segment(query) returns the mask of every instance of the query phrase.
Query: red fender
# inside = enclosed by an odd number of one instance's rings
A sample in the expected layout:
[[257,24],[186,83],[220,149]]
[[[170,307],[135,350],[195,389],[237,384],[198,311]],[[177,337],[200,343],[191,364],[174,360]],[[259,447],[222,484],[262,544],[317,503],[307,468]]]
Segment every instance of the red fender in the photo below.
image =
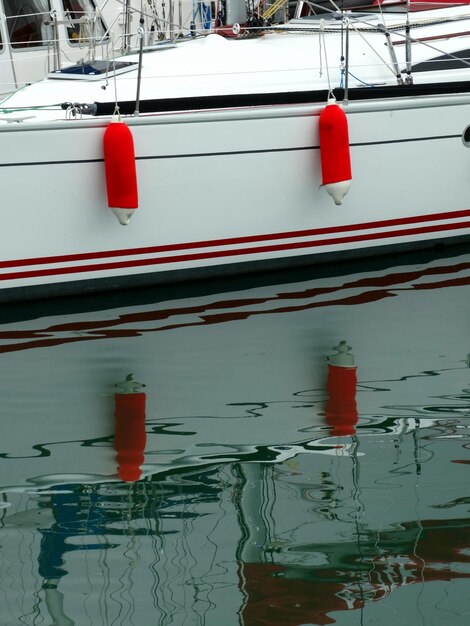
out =
[[336,204],[341,204],[344,197],[348,191],[352,179],[350,153],[348,124],[346,116],[342,108],[333,102],[329,102],[320,114],[319,125],[319,133],[322,176],[322,183],[326,190],[333,198]]
[[138,208],[138,193],[134,144],[132,133],[125,123],[113,119],[106,129],[104,136],[104,161],[105,165],[108,206],[113,209],[122,224],[127,224],[134,210]]

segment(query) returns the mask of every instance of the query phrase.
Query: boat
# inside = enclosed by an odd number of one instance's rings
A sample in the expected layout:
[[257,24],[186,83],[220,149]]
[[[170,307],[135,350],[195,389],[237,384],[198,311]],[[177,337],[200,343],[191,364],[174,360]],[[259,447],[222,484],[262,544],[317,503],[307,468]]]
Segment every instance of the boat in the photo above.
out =
[[0,103],[0,179],[4,211],[1,245],[0,300],[7,301],[229,275],[381,254],[385,252],[462,242],[470,236],[469,203],[470,140],[468,36],[468,6],[440,6],[423,11],[337,11],[291,19],[288,23],[242,31],[234,26],[232,38],[213,33],[188,40],[158,43],[121,57],[57,69],[42,80],[15,92]]

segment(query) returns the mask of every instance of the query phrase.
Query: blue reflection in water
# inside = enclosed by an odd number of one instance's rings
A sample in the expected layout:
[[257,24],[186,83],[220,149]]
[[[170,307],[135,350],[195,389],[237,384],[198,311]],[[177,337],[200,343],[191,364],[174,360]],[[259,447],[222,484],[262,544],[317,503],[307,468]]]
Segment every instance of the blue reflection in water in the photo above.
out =
[[42,498],[40,502],[40,508],[50,508],[55,522],[49,527],[38,529],[42,536],[38,561],[38,569],[39,575],[48,581],[44,585],[51,586],[50,579],[56,586],[59,579],[67,573],[64,567],[64,558],[66,553],[75,550],[106,549],[112,547],[112,544],[87,542],[79,545],[75,545],[67,540],[77,536],[85,537],[103,534],[104,512],[99,507],[101,498],[93,490],[86,499],[86,507],[79,501],[84,498],[82,486],[73,484],[68,486],[58,485],[47,500]]
[[59,303],[8,308],[0,332],[2,406],[0,410],[0,578],[0,623],[71,625],[112,624],[295,626],[306,624],[467,624],[469,611],[470,531],[468,490],[470,385],[468,334],[470,283],[470,256],[408,260],[408,265],[349,269],[347,274],[292,274],[289,282],[234,285],[233,292],[173,293],[170,300],[160,290],[130,293],[116,306],[104,298],[85,304]]

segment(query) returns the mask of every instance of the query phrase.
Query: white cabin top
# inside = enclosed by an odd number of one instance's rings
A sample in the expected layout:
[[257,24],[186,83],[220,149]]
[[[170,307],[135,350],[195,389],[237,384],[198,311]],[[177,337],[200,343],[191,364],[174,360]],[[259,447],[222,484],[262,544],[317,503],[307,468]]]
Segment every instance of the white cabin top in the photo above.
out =
[[[311,91],[342,87],[344,83],[344,22],[335,15],[295,20],[284,26],[243,38],[229,38],[215,34],[151,46],[143,52],[140,93],[140,100],[176,99],[258,94],[275,94]],[[139,54],[135,52],[103,62],[99,71],[84,63],[72,72],[63,68],[50,73],[47,79],[20,90],[0,103],[0,122],[11,121],[16,113],[26,116],[33,121],[63,118],[60,108],[64,102],[77,103],[114,102],[116,92],[118,101],[136,100],[139,60]],[[468,7],[461,6],[411,14],[411,66],[415,83],[428,83],[461,81],[470,80],[470,36]],[[361,88],[397,84],[397,77],[390,51],[390,42],[396,55],[399,72],[406,73],[407,58],[405,41],[406,15],[398,13],[349,14],[349,86]],[[381,27],[382,21],[386,26],[388,38]],[[47,106],[56,110],[37,110]]]

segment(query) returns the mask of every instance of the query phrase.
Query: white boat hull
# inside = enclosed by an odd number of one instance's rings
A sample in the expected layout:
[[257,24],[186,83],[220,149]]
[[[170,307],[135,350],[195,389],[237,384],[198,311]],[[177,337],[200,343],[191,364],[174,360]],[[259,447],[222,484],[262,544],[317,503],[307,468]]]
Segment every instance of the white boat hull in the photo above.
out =
[[107,206],[102,143],[106,120],[69,121],[30,126],[7,125],[0,129],[1,146],[0,183],[5,211],[2,231],[1,298],[5,300],[34,295],[34,288],[47,287],[76,291],[86,286],[98,288],[117,281],[156,282],[208,271],[246,271],[254,261],[288,264],[308,256],[309,262],[344,253],[368,254],[379,253],[388,245],[433,245],[436,241],[470,235],[470,152],[461,137],[470,121],[470,94],[350,103],[346,108],[349,124],[353,181],[342,206],[337,207],[322,187],[317,127],[321,106],[280,106],[153,115],[128,120],[135,142],[140,205],[129,225],[123,229]]

